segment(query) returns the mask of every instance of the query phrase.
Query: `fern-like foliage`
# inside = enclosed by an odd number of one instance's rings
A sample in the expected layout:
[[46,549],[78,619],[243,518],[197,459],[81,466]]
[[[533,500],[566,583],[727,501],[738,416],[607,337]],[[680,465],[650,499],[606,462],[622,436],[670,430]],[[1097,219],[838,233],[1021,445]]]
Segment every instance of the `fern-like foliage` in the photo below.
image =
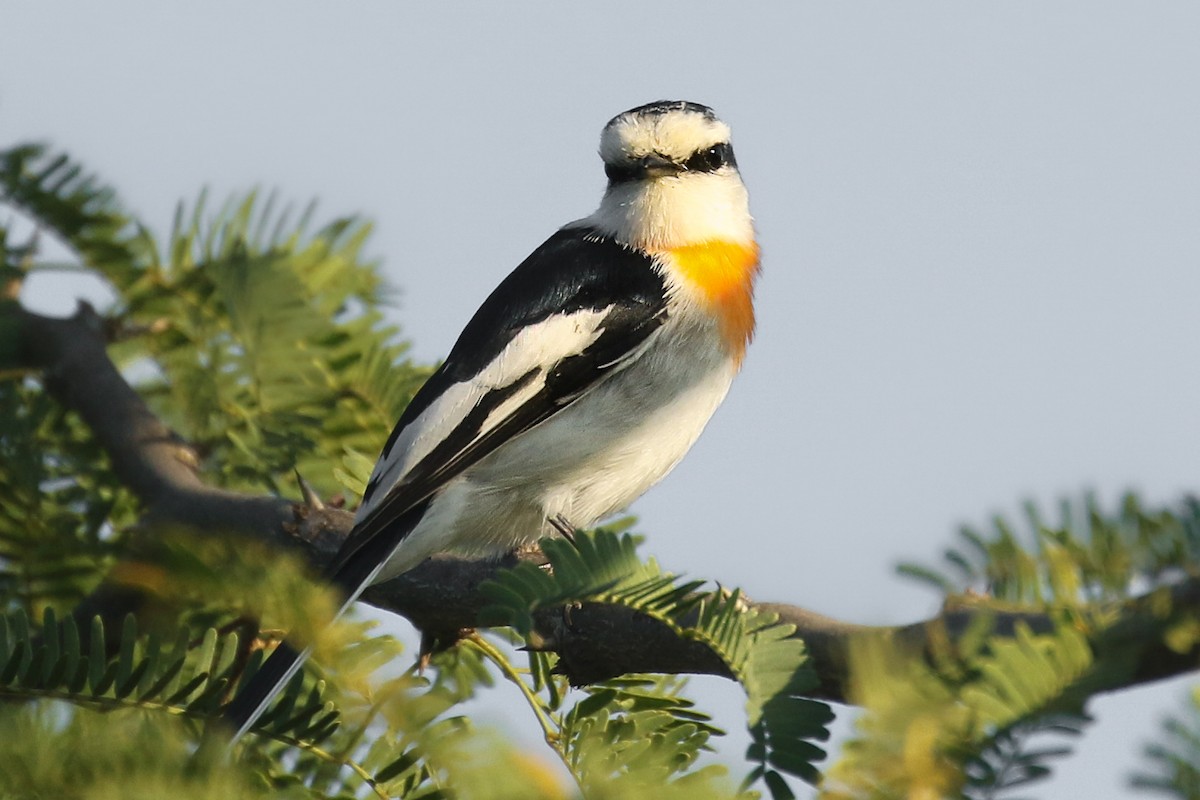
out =
[[136,619],[129,615],[125,620],[115,658],[105,654],[106,637],[101,619],[94,619],[85,638],[71,616],[59,622],[51,609],[46,611],[39,626],[34,626],[21,610],[0,618],[0,693],[11,697],[63,699],[97,710],[161,707],[200,718],[211,715],[243,667],[236,662],[239,651],[237,633],[220,634],[211,628],[196,641],[189,630],[181,630],[172,643],[154,635],[139,639]]
[[[297,218],[252,193],[215,209],[202,197],[187,210],[181,204],[173,230],[160,239],[122,208],[115,191],[68,156],[43,145],[23,144],[0,151],[0,207],[39,232],[18,242],[7,222],[0,229],[1,270],[8,299],[26,274],[65,266],[43,258],[37,242],[49,235],[66,246],[78,262],[68,267],[90,271],[107,281],[116,299],[103,313],[112,341],[109,351],[154,408],[198,451],[207,481],[233,488],[284,493],[297,467],[319,491],[328,494],[345,487],[338,466],[347,453],[373,456],[399,413],[431,370],[408,362],[395,328],[382,323],[381,304],[388,298],[374,265],[362,255],[370,226],[351,216],[316,225],[311,207]],[[112,472],[86,427],[44,393],[38,374],[14,370],[17,335],[9,314],[0,312],[0,587],[5,608],[21,607],[34,618],[48,605],[64,611],[94,587],[129,543],[127,534],[140,509]],[[4,312],[16,303],[4,298]]]
[[791,796],[782,772],[813,782],[819,777],[813,763],[825,753],[811,742],[827,738],[826,723],[832,718],[828,706],[802,697],[817,681],[807,665],[801,641],[789,637],[795,629],[747,605],[738,592],[699,592],[702,582],[681,580],[661,570],[653,560],[643,561],[637,556],[634,536],[601,529],[577,534],[574,544],[555,538],[541,542],[551,568],[545,571],[526,563],[509,570],[482,589],[493,604],[483,614],[487,623],[512,625],[523,637],[535,637],[534,614],[538,609],[572,603],[595,602],[620,605],[642,613],[666,625],[682,637],[702,642],[722,658],[747,693],[747,709],[753,741],[748,756],[756,764],[747,782],[762,778],[775,796]]
[[1193,687],[1186,710],[1183,714],[1169,716],[1163,722],[1159,740],[1146,746],[1144,751],[1148,769],[1141,770],[1131,778],[1131,785],[1135,788],[1161,796],[1185,800],[1200,797],[1200,687]]
[[65,612],[93,588],[111,565],[118,550],[111,537],[113,527],[128,525],[135,519],[136,507],[131,496],[106,468],[106,458],[79,419],[64,412],[58,404],[35,387],[15,381],[0,381],[0,613],[19,608],[35,619],[46,606]]
[[[506,679],[521,690],[541,728],[549,749],[558,757],[584,797],[645,799],[676,798],[725,800],[744,795],[733,786],[723,765],[700,763],[712,737],[723,734],[683,693],[687,681],[675,676],[629,675],[572,691],[562,676],[555,673],[556,655],[536,651],[528,652],[529,668],[522,668],[491,639],[505,636],[502,630],[486,636],[475,634],[460,649],[474,649],[500,670]],[[508,644],[520,643],[520,638],[509,638]]]
[[1045,759],[1064,753],[1061,748],[1039,751],[1022,750],[1027,735],[1037,731],[1076,732],[1084,720],[1077,691],[1093,660],[1083,634],[1066,624],[1051,634],[1037,636],[1022,628],[1015,639],[983,638],[976,641],[974,652],[931,666],[882,639],[863,639],[851,655],[856,700],[867,710],[856,724],[858,735],[844,746],[842,757],[828,770],[820,796],[829,800],[955,796],[994,797],[1046,774]]
[[[0,699],[43,702],[39,705],[12,706],[0,719],[0,729],[22,734],[18,748],[11,739],[0,756],[0,791],[7,796],[60,796],[55,788],[73,777],[100,792],[133,786],[140,780],[161,788],[158,796],[207,797],[195,775],[233,796],[342,797],[444,797],[450,786],[466,790],[456,796],[559,797],[561,783],[546,765],[516,753],[492,734],[476,732],[466,718],[448,713],[490,679],[480,657],[469,650],[439,655],[436,681],[409,674],[382,680],[362,680],[399,656],[398,643],[390,637],[364,637],[360,629],[354,644],[323,665],[332,681],[312,672],[296,676],[254,729],[239,762],[221,757],[227,732],[212,727],[214,713],[242,680],[249,680],[262,662],[262,651],[246,652],[237,633],[208,629],[197,635],[182,628],[172,642],[141,633],[134,617],[126,617],[113,657],[105,654],[103,622],[95,619],[84,637],[70,617],[60,621],[48,610],[36,627],[22,611],[0,617]],[[69,702],[77,710],[50,725],[45,701]],[[70,749],[66,762],[46,758],[49,747]],[[159,745],[133,750],[135,743],[158,737]],[[162,765],[145,764],[150,753],[161,753]],[[193,761],[181,757],[201,743]],[[269,787],[255,776],[270,775]],[[249,782],[256,788],[233,790]]]
[[[562,779],[547,761],[518,752],[495,732],[478,729],[458,711],[461,704],[494,681],[485,657],[473,648],[457,648],[433,656],[432,679],[409,671],[383,679],[378,675],[398,660],[399,644],[389,636],[360,637],[316,666],[314,678],[296,677],[242,745],[241,761],[257,767],[280,787],[297,785],[320,787],[313,797],[363,796],[427,798],[456,797],[506,798],[510,797],[555,798],[564,796]],[[253,677],[253,667],[242,679]]]
[[1070,745],[1054,743],[1080,737],[1090,719],[1080,713],[1042,713],[1017,723],[995,734],[983,749],[965,763],[966,784],[969,789],[969,796],[978,800],[992,800],[996,798],[1013,798],[1012,792],[1047,777],[1051,771],[1049,763],[1072,754]]
[[[23,275],[64,265],[42,260],[37,238],[52,235],[75,255],[78,267],[106,278],[117,297],[104,326],[116,337],[110,351],[154,407],[198,449],[207,480],[230,487],[279,492],[297,466],[320,491],[330,493],[341,487],[336,468],[347,451],[374,452],[398,414],[430,370],[407,363],[395,329],[382,324],[379,306],[386,296],[373,264],[361,255],[370,226],[349,217],[314,227],[312,208],[296,220],[253,195],[212,210],[203,197],[186,213],[181,205],[174,230],[162,242],[123,209],[114,191],[69,157],[40,144],[0,149],[0,205],[40,231],[26,242],[14,242],[9,225],[0,229],[5,287],[18,286]],[[18,342],[8,314],[0,315],[0,480],[0,611],[19,607],[35,619],[47,605],[63,612],[91,590],[129,545],[128,532],[140,509],[112,472],[86,426],[51,399],[38,383],[40,376],[11,369]]]
[[727,771],[717,764],[694,769],[711,736],[722,733],[710,724],[709,716],[696,710],[693,703],[680,695],[685,681],[672,677],[631,676],[584,689],[584,697],[562,716],[561,734],[568,765],[586,794],[617,796],[655,796],[655,791],[667,796],[727,796],[720,780]]
[[1027,525],[1032,534],[1023,534],[1014,522],[997,516],[988,532],[965,526],[959,532],[960,546],[946,549],[943,569],[910,564],[902,565],[901,572],[929,584],[942,593],[985,592],[996,599],[1026,606],[1097,606],[1127,598],[1152,586],[1178,579],[1200,563],[1200,500],[1188,497],[1175,508],[1147,509],[1135,494],[1127,494],[1114,512],[1105,511],[1093,497],[1086,497],[1080,506],[1065,500],[1060,506],[1058,522],[1049,522],[1033,503],[1026,506]]
[[[1064,747],[1032,748],[1029,739],[1042,733],[1076,734],[1083,720],[1081,702],[1086,693],[1086,680],[1062,663],[1037,659],[1038,652],[1075,654],[1074,663],[1083,663],[1081,644],[1073,645],[1067,631],[1101,637],[1107,628],[1121,623],[1122,603],[1137,594],[1195,575],[1200,551],[1200,503],[1190,498],[1173,508],[1148,509],[1133,495],[1126,495],[1116,512],[1107,512],[1090,496],[1080,505],[1063,502],[1057,522],[1051,525],[1033,504],[1026,507],[1029,535],[1004,518],[997,518],[988,532],[965,528],[960,531],[961,546],[946,550],[944,570],[905,564],[900,571],[932,585],[950,596],[949,604],[983,609],[989,606],[1049,613],[1062,621],[1054,646],[1034,647],[1027,632],[1012,642],[991,639],[974,664],[968,659],[964,674],[981,672],[987,680],[954,690],[973,695],[970,708],[979,708],[979,701],[992,695],[991,719],[1010,718],[970,762],[957,762],[955,776],[968,776],[977,796],[995,797],[1002,789],[1036,780],[1049,772],[1048,760],[1068,751]],[[1163,593],[1158,614],[1173,623],[1162,626],[1169,645],[1182,652],[1197,641],[1195,616],[1171,609],[1169,596]],[[1081,705],[1062,708],[1051,703],[1046,709],[1013,707],[1013,697],[1054,698],[1063,695]],[[1126,665],[1114,662],[1095,669],[1124,670]],[[1015,659],[1013,647],[1020,647],[1025,660]],[[1064,675],[1075,683],[1062,684]]]
[[[113,527],[130,525],[137,511],[132,499],[107,468],[107,459],[84,425],[13,368],[18,345],[13,296],[27,273],[38,268],[38,234],[17,242],[12,218],[0,221],[0,283],[5,287],[0,304],[0,614],[19,608],[36,620],[45,606],[65,611],[95,586],[112,562],[116,550],[111,539]],[[65,156],[51,153],[40,145],[24,145],[0,152],[0,208],[7,204],[30,215],[42,227],[73,243],[93,261],[120,269],[138,260],[140,239],[135,225],[116,209],[112,193]]]
[[[122,209],[114,189],[84,170],[83,166],[66,154],[39,143],[24,143],[0,151],[0,201],[23,212],[37,224],[38,228],[57,237],[77,254],[83,264],[102,273],[120,290],[130,286],[154,259],[153,245],[142,227]],[[39,265],[31,258],[23,267],[36,270]],[[26,247],[27,252],[32,258],[34,248]]]
[[429,371],[402,362],[405,346],[395,341],[395,329],[382,325],[379,306],[385,295],[372,264],[362,259],[369,226],[353,218],[336,219],[310,233],[312,208],[294,222],[252,193],[210,215],[204,195],[189,212],[181,207],[166,249],[171,259],[148,271],[143,282],[126,293],[121,318],[136,329],[154,332],[139,339],[135,355],[152,359],[157,371],[140,386],[178,430],[204,453],[212,477],[227,486],[278,490],[297,467],[322,491],[333,490],[331,467],[347,448],[373,453]]
[[[396,329],[382,323],[381,306],[389,296],[364,248],[371,226],[352,216],[317,225],[312,205],[297,217],[252,192],[213,209],[204,192],[191,207],[179,206],[173,229],[162,241],[122,209],[115,192],[69,158],[39,145],[20,145],[0,152],[0,200],[63,242],[78,257],[79,265],[106,279],[116,294],[115,306],[105,311],[116,340],[110,352],[119,363],[133,367],[142,395],[201,453],[207,479],[232,488],[279,492],[298,467],[318,490],[328,493],[340,488],[331,471],[347,450],[374,454],[398,415],[431,370],[408,362]],[[23,273],[62,265],[42,263],[34,246],[6,248],[8,270]]]
[[175,800],[218,800],[307,799],[311,793],[280,791],[264,783],[253,771],[223,762],[216,754],[198,754],[188,719],[135,710],[118,710],[101,713],[83,710],[66,717],[58,706],[43,703],[12,708],[0,717],[0,738],[5,744],[0,760],[0,796],[11,798],[94,798],[98,800],[152,800],[160,797]]
[[[2,774],[23,780],[0,793],[60,797],[56,782],[72,777],[94,797],[113,787],[140,785],[116,753],[121,736],[159,736],[164,767],[151,777],[170,785],[147,796],[443,796],[452,784],[459,796],[561,796],[561,778],[452,711],[491,677],[480,658],[470,651],[438,658],[436,679],[390,675],[400,651],[395,640],[349,624],[315,636],[331,605],[287,560],[215,534],[202,540],[157,528],[152,536],[132,536],[141,508],[123,488],[85,426],[46,394],[39,374],[19,371],[13,314],[0,314],[0,614],[0,694],[6,699],[0,725],[34,736],[27,749],[4,748]],[[430,370],[406,361],[406,346],[380,316],[387,295],[373,263],[363,256],[369,225],[349,216],[318,225],[311,207],[297,218],[252,194],[215,208],[203,197],[178,213],[173,230],[158,238],[124,210],[114,191],[65,155],[36,144],[0,150],[0,207],[9,215],[0,231],[4,297],[10,299],[29,273],[64,268],[90,271],[107,281],[116,298],[102,313],[112,356],[153,407],[196,448],[206,481],[234,488],[279,491],[296,466],[323,493],[350,484]],[[204,729],[221,703],[259,666],[263,644],[237,617],[250,611],[317,644],[318,659],[287,690],[244,745],[241,777],[230,777],[228,760],[181,765],[178,752],[204,752]],[[79,630],[65,613],[104,576],[147,592],[156,599],[121,631]],[[91,739],[97,747],[78,747],[77,768],[50,775],[43,756]],[[46,260],[38,244],[49,235],[68,249],[76,263]],[[11,233],[32,226],[38,233],[21,241]],[[53,702],[70,703],[70,710],[44,711]]]

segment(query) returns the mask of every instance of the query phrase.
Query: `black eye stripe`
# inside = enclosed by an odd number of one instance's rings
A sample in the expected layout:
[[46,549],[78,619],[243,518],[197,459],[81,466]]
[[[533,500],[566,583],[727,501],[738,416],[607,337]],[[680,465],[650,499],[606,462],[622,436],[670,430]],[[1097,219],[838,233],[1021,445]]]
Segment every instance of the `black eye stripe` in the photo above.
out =
[[632,181],[642,176],[642,171],[639,166],[632,164],[621,164],[617,165],[605,163],[605,169],[606,175],[612,183],[618,183]]
[[736,167],[736,163],[731,145],[727,143],[720,143],[704,150],[698,151],[690,156],[684,163],[684,167],[689,171],[708,172],[713,172],[726,165]]
[[[694,153],[679,165],[680,172],[714,172],[725,166],[737,167],[731,144],[727,143],[720,143]],[[637,162],[624,162],[617,164],[605,163],[605,172],[611,183],[622,183],[636,180],[646,177],[646,168]]]

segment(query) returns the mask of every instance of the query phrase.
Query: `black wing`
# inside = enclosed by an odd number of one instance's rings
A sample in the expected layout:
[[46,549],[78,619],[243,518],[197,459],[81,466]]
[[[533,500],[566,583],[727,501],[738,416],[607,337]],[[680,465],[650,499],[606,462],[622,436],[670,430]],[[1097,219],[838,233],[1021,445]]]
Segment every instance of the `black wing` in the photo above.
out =
[[464,330],[447,359],[414,397],[387,441],[367,487],[354,529],[338,557],[339,568],[344,567],[370,542],[371,559],[356,558],[355,578],[364,568],[363,561],[386,559],[416,522],[399,523],[443,485],[511,439],[568,406],[599,381],[635,356],[666,317],[664,283],[651,258],[582,227],[568,227],[557,232],[512,272],[485,301]]

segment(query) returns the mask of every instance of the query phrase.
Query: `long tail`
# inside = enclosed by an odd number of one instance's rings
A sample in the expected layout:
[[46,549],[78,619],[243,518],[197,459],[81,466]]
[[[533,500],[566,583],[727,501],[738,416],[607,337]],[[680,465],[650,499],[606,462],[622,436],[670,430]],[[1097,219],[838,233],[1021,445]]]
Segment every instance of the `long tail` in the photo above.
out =
[[232,741],[236,742],[250,729],[266,710],[270,703],[300,669],[311,652],[311,647],[299,652],[285,641],[279,644],[248,683],[224,710],[223,717],[235,730]]
[[[312,650],[311,646],[300,652],[283,641],[222,713],[222,717],[235,731],[229,745],[234,744],[250,729],[266,710],[270,703],[302,667]],[[418,521],[425,508],[423,504],[398,520],[385,532],[381,532],[337,567],[330,579],[333,584],[343,590],[344,601],[335,618],[344,614],[376,577]]]

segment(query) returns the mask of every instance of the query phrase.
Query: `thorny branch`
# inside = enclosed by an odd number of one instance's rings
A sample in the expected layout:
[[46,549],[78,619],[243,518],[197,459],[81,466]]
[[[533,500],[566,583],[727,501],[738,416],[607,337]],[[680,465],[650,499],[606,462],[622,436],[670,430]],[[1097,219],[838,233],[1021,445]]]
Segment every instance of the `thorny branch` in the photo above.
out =
[[242,495],[207,486],[198,476],[198,457],[192,448],[162,422],[125,380],[107,354],[103,320],[87,303],[81,303],[75,316],[65,319],[50,318],[16,308],[16,366],[40,370],[47,389],[58,401],[79,414],[108,454],[117,477],[143,502],[150,517],[199,530],[248,530],[259,536],[280,542],[285,541],[278,520],[291,514],[291,504],[278,498]]
[[[78,412],[110,455],[115,473],[144,503],[148,521],[164,522],[196,531],[231,531],[272,543],[302,547],[315,563],[328,562],[351,527],[352,516],[343,510],[294,504],[278,498],[240,494],[207,487],[198,475],[196,453],[149,409],[108,357],[102,319],[88,306],[82,304],[73,318],[56,320],[16,308],[17,366],[42,373],[47,389],[65,406]],[[730,677],[726,665],[703,644],[678,638],[666,626],[621,607],[587,604],[571,612],[569,624],[558,610],[543,610],[537,620],[540,635],[560,656],[560,667],[574,684],[586,684],[632,672],[711,674]],[[796,635],[804,640],[820,680],[813,697],[851,703],[848,661],[852,643],[859,637],[884,636],[925,655],[959,640],[982,614],[990,618],[995,632],[1006,636],[1022,623],[1039,632],[1053,627],[1049,614],[1002,608],[983,597],[948,606],[931,619],[902,626],[867,626],[841,622],[793,605],[756,603],[796,627]],[[1184,615],[1200,614],[1200,579],[1193,578],[1129,601],[1120,608],[1119,623],[1092,636],[1099,683],[1091,687],[1098,692],[1117,690],[1195,670],[1200,663],[1200,643],[1179,651],[1166,646],[1162,633]],[[479,590],[482,583],[523,555],[500,561],[478,561],[439,556],[402,576],[368,589],[363,601],[405,616],[427,634],[473,627],[485,602]],[[86,600],[76,615],[122,615],[132,602],[128,591],[108,587]],[[1103,669],[1104,664],[1122,664],[1124,669]]]

